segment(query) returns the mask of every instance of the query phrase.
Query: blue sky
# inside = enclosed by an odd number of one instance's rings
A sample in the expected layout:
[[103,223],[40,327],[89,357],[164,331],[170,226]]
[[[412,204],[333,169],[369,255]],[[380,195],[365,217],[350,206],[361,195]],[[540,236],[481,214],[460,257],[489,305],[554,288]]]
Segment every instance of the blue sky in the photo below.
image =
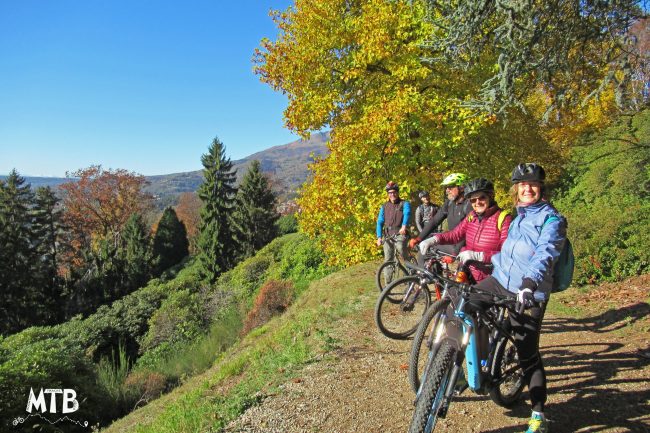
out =
[[59,176],[93,164],[100,164],[105,168],[122,168],[146,175],[163,174],[201,169],[200,158],[216,135],[225,144],[228,155],[235,160],[269,147],[287,143],[298,138],[283,127],[282,113],[286,105],[286,97],[260,82],[252,71],[252,53],[263,37],[275,38],[277,31],[268,14],[269,9],[284,9],[292,3],[287,0],[200,1],[116,0],[70,1],[0,0],[0,174],[6,174],[14,167],[23,175],[42,176]]

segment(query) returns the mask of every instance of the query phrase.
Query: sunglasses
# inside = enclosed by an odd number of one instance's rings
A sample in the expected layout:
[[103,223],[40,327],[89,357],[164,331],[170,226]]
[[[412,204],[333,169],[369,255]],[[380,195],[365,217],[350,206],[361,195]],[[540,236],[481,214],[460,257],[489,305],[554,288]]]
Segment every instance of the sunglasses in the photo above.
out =
[[479,201],[487,201],[489,197],[484,195],[480,195],[482,196],[473,197],[468,200],[473,204]]

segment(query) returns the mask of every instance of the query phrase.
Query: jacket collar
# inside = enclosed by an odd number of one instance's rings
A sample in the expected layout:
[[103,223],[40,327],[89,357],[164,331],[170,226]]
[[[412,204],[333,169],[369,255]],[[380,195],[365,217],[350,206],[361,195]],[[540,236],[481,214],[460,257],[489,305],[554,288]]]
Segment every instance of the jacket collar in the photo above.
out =
[[536,203],[531,205],[525,206],[518,206],[516,209],[518,215],[536,214],[543,210],[548,204],[548,202],[542,199]]
[[500,209],[498,205],[494,204],[486,210],[483,214],[479,216],[473,209],[471,212],[474,217],[481,219],[484,218],[488,218],[494,214]]

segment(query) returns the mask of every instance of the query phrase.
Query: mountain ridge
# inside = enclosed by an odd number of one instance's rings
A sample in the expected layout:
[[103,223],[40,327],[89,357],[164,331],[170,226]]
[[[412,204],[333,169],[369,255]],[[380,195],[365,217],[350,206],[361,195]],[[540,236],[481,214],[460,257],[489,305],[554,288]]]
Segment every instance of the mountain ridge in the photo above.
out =
[[[309,174],[308,165],[314,160],[314,156],[324,156],[329,153],[326,144],[329,139],[329,132],[319,132],[311,135],[308,140],[299,139],[282,145],[273,146],[238,160],[233,160],[233,169],[237,169],[237,183],[241,180],[252,160],[259,160],[263,172],[269,175],[272,187],[281,200],[288,200],[294,197],[298,188],[308,179]],[[162,206],[173,204],[178,196],[184,192],[195,192],[203,181],[202,169],[160,175],[144,176],[148,182],[147,191],[154,195]],[[70,178],[60,177],[23,176],[28,184],[35,188],[42,186],[47,186],[54,188],[63,183],[70,181]],[[6,179],[7,175],[0,175],[0,180]]]

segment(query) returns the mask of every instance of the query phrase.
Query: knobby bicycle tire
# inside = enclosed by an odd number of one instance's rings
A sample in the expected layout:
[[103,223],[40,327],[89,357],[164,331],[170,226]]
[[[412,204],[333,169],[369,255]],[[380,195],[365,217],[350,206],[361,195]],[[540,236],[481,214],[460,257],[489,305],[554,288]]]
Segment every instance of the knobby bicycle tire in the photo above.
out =
[[[409,274],[406,269],[399,260],[390,260],[382,263],[378,269],[376,273],[376,285],[379,291],[382,292],[388,284]],[[393,275],[391,279],[387,282],[385,278],[387,269],[393,267],[392,271]]]
[[438,411],[444,395],[449,384],[449,378],[453,365],[454,356],[457,349],[451,345],[448,341],[443,341],[441,345],[427,374],[427,378],[422,387],[409,428],[409,433],[429,433],[433,431],[438,417]]
[[[492,400],[498,405],[507,408],[514,406],[518,401],[523,391],[524,387],[523,372],[521,367],[509,373],[501,383],[492,387],[489,393]],[[519,365],[519,360],[516,349],[510,340],[503,336],[497,343],[491,369],[492,377],[497,380],[501,379],[505,371]]]
[[[386,336],[393,339],[405,339],[414,333],[423,315],[430,304],[430,294],[428,288],[425,284],[420,285],[420,280],[419,276],[407,276],[393,282],[383,290],[377,301],[375,309],[375,321],[380,331]],[[420,286],[420,290],[416,293],[416,286]]]
[[[430,348],[427,342],[430,342],[429,336],[435,331],[437,324],[437,318],[440,317],[440,313],[446,309],[449,305],[450,299],[443,299],[435,301],[431,304],[423,316],[414,335],[409,360],[408,378],[412,389],[415,393],[419,389],[421,375],[427,365],[419,365],[421,360],[428,360]],[[430,358],[434,359],[435,353]]]

